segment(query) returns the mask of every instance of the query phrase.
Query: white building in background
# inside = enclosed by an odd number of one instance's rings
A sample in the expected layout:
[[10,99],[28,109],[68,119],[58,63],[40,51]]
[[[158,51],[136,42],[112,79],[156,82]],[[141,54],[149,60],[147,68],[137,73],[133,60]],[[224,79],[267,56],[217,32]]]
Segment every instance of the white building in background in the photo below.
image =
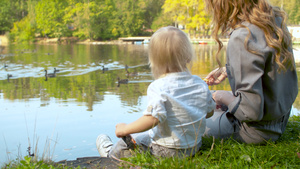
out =
[[299,45],[300,39],[300,26],[288,26],[288,28],[293,37],[293,41],[295,45],[293,47],[294,58],[296,63],[300,63],[300,49]]
[[288,26],[288,29],[290,33],[291,33],[293,37],[293,41],[298,40],[296,41],[300,41],[300,26]]

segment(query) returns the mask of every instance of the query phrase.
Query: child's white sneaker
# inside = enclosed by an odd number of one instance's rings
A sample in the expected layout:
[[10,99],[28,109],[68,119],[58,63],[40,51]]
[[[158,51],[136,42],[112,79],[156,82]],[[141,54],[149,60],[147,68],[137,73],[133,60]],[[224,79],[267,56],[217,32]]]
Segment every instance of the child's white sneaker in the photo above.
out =
[[108,157],[108,154],[111,149],[113,145],[113,144],[109,136],[104,134],[102,134],[98,136],[96,142],[97,149],[101,157]]

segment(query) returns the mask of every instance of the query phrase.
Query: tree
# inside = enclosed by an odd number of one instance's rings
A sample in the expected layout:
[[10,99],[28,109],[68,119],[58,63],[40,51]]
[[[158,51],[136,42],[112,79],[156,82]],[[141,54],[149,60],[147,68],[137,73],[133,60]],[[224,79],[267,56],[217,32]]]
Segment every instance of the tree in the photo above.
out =
[[164,9],[164,14],[171,16],[172,19],[176,28],[179,24],[184,26],[184,29],[189,33],[193,33],[195,36],[196,32],[205,33],[202,31],[206,30],[209,24],[210,20],[204,9],[205,7],[203,0],[166,0],[162,8]]
[[90,2],[86,3],[82,0],[69,0],[68,3],[69,4],[65,9],[65,14],[63,17],[63,22],[66,26],[67,24],[68,29],[73,30],[73,36],[76,36],[82,39],[90,38],[90,34],[89,19],[89,8]]
[[277,6],[281,8],[287,13],[288,17],[288,24],[300,24],[300,15],[299,10],[300,12],[300,7],[299,0],[291,0],[287,1],[279,0],[270,0],[270,1],[272,5]]
[[1,0],[0,3],[0,34],[4,34],[6,32],[11,31],[9,30],[13,27],[13,23],[20,20],[27,15],[27,4],[25,0]]
[[35,7],[37,28],[43,36],[50,37],[59,37],[63,36],[66,32],[70,31],[69,30],[66,24],[64,23],[62,19],[63,19],[65,13],[65,9],[68,5],[68,4],[67,0],[41,0],[43,1],[38,1],[37,5]]
[[[23,9],[23,8],[18,12],[20,17],[21,19],[13,24],[13,28],[11,29],[10,38],[13,42],[14,40],[19,41],[25,41],[34,40],[36,29],[35,14],[34,7],[37,1],[38,0],[28,0],[24,6],[28,7],[26,8],[28,9]],[[25,14],[26,12],[26,16],[22,16]]]
[[146,6],[146,8],[144,16],[145,21],[144,26],[144,27],[149,28],[151,28],[152,24],[159,14],[161,14],[162,8],[161,8],[165,1],[166,0],[147,0],[146,2],[145,0]]
[[115,29],[119,34],[121,36],[130,36],[139,35],[142,31],[143,26],[145,22],[144,16],[146,9],[146,1],[140,0],[125,0],[127,1],[121,0],[115,0],[116,8],[116,14],[113,21],[114,25],[116,25]]
[[115,10],[116,10],[114,2],[111,0],[99,0],[91,4],[90,9],[90,22],[92,38],[100,40],[105,40],[113,38],[114,38],[119,35],[118,34],[114,34],[113,30],[115,25],[114,26],[113,19],[115,14]]

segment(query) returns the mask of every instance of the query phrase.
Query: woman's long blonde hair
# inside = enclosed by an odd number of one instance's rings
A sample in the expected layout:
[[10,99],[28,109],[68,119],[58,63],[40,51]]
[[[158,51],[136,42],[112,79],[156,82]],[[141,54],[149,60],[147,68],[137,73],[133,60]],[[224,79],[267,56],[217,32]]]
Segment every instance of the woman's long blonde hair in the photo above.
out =
[[177,72],[188,71],[188,65],[190,66],[193,59],[195,55],[194,50],[190,41],[188,37],[184,32],[177,28],[170,26],[161,28],[155,32],[152,36],[150,40],[148,53],[149,57],[149,61],[152,73],[154,78],[157,79],[162,75],[168,73]]
[[[249,39],[251,35],[250,31],[246,26],[242,25],[242,22],[246,21],[257,26],[263,30],[265,34],[266,41],[268,46],[275,49],[275,62],[279,65],[278,71],[285,71],[288,69],[294,70],[294,61],[293,54],[289,50],[291,47],[291,39],[290,34],[286,27],[286,15],[284,11],[280,10],[280,8],[271,6],[267,0],[205,0],[207,5],[207,9],[213,14],[213,22],[214,28],[212,32],[213,38],[218,42],[219,46],[219,50],[217,54],[217,60],[220,67],[222,66],[219,60],[218,55],[223,46],[223,45],[219,38],[219,31],[221,30],[220,34],[224,34],[231,29],[234,29],[239,27],[243,27],[248,29],[249,34],[244,43],[247,50],[255,54],[255,51],[251,51],[247,46]],[[275,20],[276,17],[280,17],[282,20],[280,27],[277,26]]]

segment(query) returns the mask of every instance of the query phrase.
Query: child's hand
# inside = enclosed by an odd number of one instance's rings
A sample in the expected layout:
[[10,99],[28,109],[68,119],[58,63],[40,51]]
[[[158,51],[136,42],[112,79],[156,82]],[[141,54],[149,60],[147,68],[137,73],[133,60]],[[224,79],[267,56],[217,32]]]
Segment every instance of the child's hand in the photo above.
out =
[[211,112],[207,113],[206,118],[206,119],[211,117],[212,115],[213,117],[214,111],[213,109]]
[[124,133],[124,128],[125,128],[127,124],[123,123],[120,123],[116,125],[116,129],[115,132],[116,136],[120,138],[126,136],[125,131]]
[[217,105],[216,108],[217,109],[221,109],[223,111],[227,111],[228,109],[228,107],[226,105],[222,104],[221,105]]

